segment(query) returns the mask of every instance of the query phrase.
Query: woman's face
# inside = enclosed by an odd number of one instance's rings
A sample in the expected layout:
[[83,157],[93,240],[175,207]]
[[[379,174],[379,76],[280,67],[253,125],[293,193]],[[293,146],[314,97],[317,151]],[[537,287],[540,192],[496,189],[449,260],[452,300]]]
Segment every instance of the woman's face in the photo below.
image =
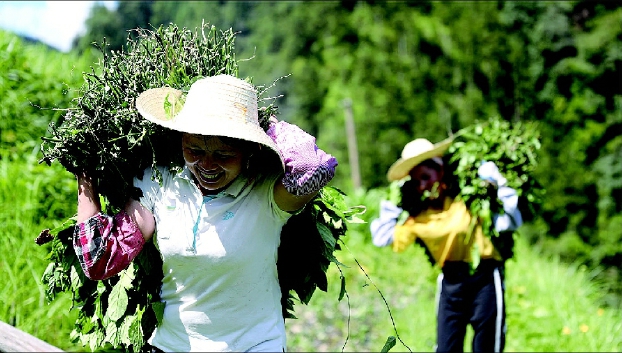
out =
[[443,175],[443,170],[442,165],[436,168],[423,164],[419,164],[411,170],[410,175],[414,183],[417,192],[421,197],[426,191],[430,192],[430,198],[434,199],[435,198],[440,197],[444,189],[444,182],[442,181]]
[[187,166],[196,179],[201,189],[205,191],[217,191],[226,187],[243,171],[243,163],[246,157],[244,151],[238,146],[227,145],[219,137],[188,134],[183,134],[182,141],[183,156]]

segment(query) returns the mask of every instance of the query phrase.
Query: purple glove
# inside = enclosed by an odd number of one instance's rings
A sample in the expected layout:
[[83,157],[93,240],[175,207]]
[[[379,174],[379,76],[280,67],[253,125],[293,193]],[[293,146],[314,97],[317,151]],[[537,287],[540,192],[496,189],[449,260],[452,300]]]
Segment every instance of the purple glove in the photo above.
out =
[[285,166],[285,174],[282,180],[283,184],[288,192],[297,196],[306,195],[319,191],[323,187],[334,177],[335,168],[338,164],[336,159],[317,147],[315,143],[315,138],[296,126],[283,121],[278,121],[271,119],[269,128],[267,134],[275,143],[281,152]]

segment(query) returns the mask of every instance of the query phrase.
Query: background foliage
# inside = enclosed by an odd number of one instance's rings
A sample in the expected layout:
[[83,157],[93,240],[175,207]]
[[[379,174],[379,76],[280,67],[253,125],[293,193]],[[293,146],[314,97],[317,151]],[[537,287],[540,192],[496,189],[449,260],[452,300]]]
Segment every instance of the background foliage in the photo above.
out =
[[[81,74],[99,58],[90,44],[106,37],[114,50],[122,48],[130,28],[156,26],[173,22],[181,27],[196,28],[204,18],[218,27],[242,31],[237,37],[238,59],[253,58],[239,63],[240,76],[253,76],[257,82],[269,82],[290,74],[275,87],[281,118],[295,123],[316,136],[319,145],[336,156],[340,164],[333,184],[350,194],[371,193],[386,185],[385,174],[405,143],[418,136],[437,141],[477,121],[494,115],[511,122],[538,121],[542,139],[539,168],[533,173],[547,191],[539,217],[522,228],[520,234],[525,247],[568,264],[606,295],[595,300],[619,311],[622,288],[622,110],[622,6],[615,1],[533,2],[464,2],[412,1],[390,2],[355,1],[309,2],[121,2],[115,11],[96,6],[88,22],[86,35],[75,40],[75,51],[65,55],[40,46],[25,45],[13,35],[0,31],[0,147],[2,164],[32,173],[28,156],[36,154],[47,124],[60,118],[62,112],[53,109],[67,107],[83,81]],[[6,206],[10,196],[2,200],[2,219],[19,218],[25,206],[37,210],[35,225],[42,217],[47,224],[71,216],[75,209],[71,177],[50,167],[32,182],[42,186],[28,197],[39,206],[17,204]],[[344,122],[344,100],[350,99],[356,128],[362,187],[357,192],[351,179]],[[367,261],[410,263],[410,258],[383,252],[362,241],[354,253]],[[39,228],[2,228],[1,238],[28,239],[37,235]],[[33,308],[13,306],[0,319],[19,324],[24,311],[33,313]],[[25,194],[16,174],[8,176],[14,195]],[[537,315],[531,320],[541,320],[542,311],[526,304],[521,315]],[[544,330],[524,340],[562,339]],[[536,347],[520,341],[516,349],[554,347],[554,341]],[[396,271],[400,277],[408,275],[383,264],[374,274]],[[376,199],[368,198],[368,216],[374,216]],[[35,274],[44,271],[33,266],[29,286],[35,288]],[[527,278],[519,281],[518,274],[512,278],[516,286],[530,286]],[[365,228],[351,230],[362,238],[370,236]],[[15,243],[1,243],[3,254],[15,247]],[[51,206],[58,199],[69,200],[62,206]],[[431,280],[418,290],[433,290]],[[518,293],[507,300],[521,302]],[[0,272],[10,271],[5,261]],[[570,323],[571,335],[579,331]],[[384,260],[372,260],[378,252]],[[621,350],[619,342],[609,350]],[[560,294],[553,291],[540,296]]]

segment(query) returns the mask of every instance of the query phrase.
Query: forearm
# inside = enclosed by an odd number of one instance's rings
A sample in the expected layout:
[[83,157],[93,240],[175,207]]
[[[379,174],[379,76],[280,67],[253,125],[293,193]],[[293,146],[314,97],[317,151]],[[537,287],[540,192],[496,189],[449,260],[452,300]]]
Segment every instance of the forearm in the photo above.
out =
[[122,211],[113,217],[102,213],[98,195],[92,180],[89,176],[83,174],[78,176],[78,207],[77,224],[74,231],[74,250],[87,277],[93,279],[103,279],[113,276],[125,268],[137,255],[143,247],[145,240],[137,224],[136,220],[129,216],[127,212]]
[[507,186],[507,179],[500,173],[498,167],[492,162],[488,161],[483,163],[478,169],[478,173],[479,177],[494,184],[497,189],[496,195],[503,205],[503,214],[493,214],[493,220],[495,228],[498,232],[511,231],[515,230],[523,223],[522,216],[518,207],[518,196],[516,190]]
[[278,122],[272,122],[267,133],[275,143],[281,152],[285,166],[285,172],[282,181],[282,183],[286,190],[293,195],[300,196],[314,194],[330,182],[334,176],[335,169],[338,164],[336,159],[316,146],[315,138],[296,126],[283,121]]
[[505,231],[511,231],[515,230],[522,225],[523,222],[521,213],[518,207],[518,196],[516,190],[507,186],[501,186],[498,190],[497,194],[503,205],[504,214],[493,215],[493,220],[495,225],[495,229],[500,232]]
[[145,239],[137,225],[125,211],[121,212],[114,216],[105,215],[100,212],[76,225],[73,238],[74,250],[87,277],[96,280],[105,279],[114,275],[126,268],[141,251],[145,243]]
[[77,176],[78,185],[78,189],[77,222],[80,223],[101,212],[101,205],[99,200],[99,196],[95,189],[92,178],[86,174],[82,174]]
[[380,206],[380,212],[379,217],[373,220],[370,225],[370,229],[372,238],[373,245],[380,247],[391,245],[393,242],[394,233],[398,218],[402,211],[402,209],[394,205],[390,202],[386,200],[382,200]]

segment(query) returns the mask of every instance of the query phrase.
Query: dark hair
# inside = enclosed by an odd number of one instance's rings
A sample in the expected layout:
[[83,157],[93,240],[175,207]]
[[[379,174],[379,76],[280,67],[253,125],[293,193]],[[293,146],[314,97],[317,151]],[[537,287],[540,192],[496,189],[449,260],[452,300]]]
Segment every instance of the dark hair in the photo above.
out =
[[[410,215],[414,216],[420,213],[428,207],[428,202],[415,197],[416,193],[416,185],[417,181],[413,180],[409,180],[405,182],[401,188],[401,208],[407,211]],[[449,157],[446,155],[443,159],[443,165],[438,164],[434,159],[427,159],[419,164],[439,171],[443,170],[443,181],[446,185],[445,195],[451,197],[457,196],[459,190],[456,179],[453,174],[453,169],[449,162]]]

